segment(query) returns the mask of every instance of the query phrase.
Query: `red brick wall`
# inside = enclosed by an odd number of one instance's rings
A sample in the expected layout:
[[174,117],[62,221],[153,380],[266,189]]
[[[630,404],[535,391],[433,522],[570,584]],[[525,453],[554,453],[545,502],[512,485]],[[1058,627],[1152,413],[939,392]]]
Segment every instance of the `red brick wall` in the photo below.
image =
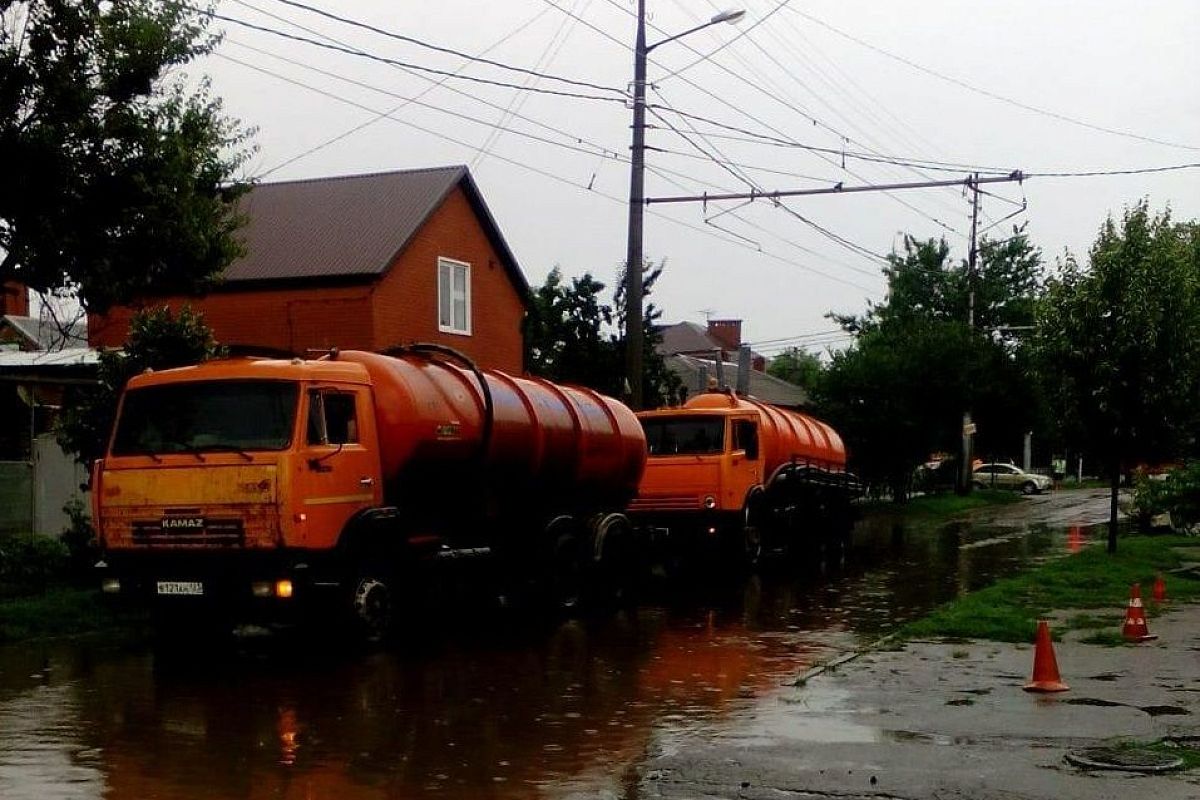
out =
[[[276,289],[214,293],[201,298],[168,297],[146,302],[151,307],[167,304],[176,311],[185,304],[202,313],[218,341],[224,344],[254,345],[301,353],[310,348],[372,349],[374,342],[371,326],[370,287],[365,286]],[[118,308],[103,316],[89,315],[89,345],[119,347],[126,339],[133,308]]]
[[[374,285],[328,288],[304,288],[217,292],[202,298],[171,297],[155,300],[145,305],[169,304],[175,310],[186,303],[204,314],[219,343],[253,345],[299,352],[336,346],[342,349],[381,350],[394,345],[416,341],[437,342],[462,351],[483,366],[520,374],[523,364],[522,301],[461,189],[455,189],[432,215],[391,268]],[[437,261],[439,256],[471,264],[471,336],[463,336],[438,332]],[[103,316],[89,315],[89,345],[119,347],[126,338],[132,309],[120,307]]]
[[8,282],[0,285],[0,315],[29,316],[28,291],[24,285],[14,282]]
[[[438,210],[433,213],[374,291],[373,303],[374,327],[378,349],[413,341],[430,341],[452,347],[468,355],[481,366],[520,374],[523,366],[523,339],[520,329],[525,307],[499,256],[491,245],[463,192],[456,188]],[[438,332],[438,257],[443,257],[471,264],[471,336]]]

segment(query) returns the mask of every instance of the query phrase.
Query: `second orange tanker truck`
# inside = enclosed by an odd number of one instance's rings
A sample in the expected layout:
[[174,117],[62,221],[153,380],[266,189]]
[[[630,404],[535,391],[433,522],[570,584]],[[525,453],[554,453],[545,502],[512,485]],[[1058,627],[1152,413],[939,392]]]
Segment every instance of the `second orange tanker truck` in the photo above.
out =
[[230,359],[136,376],[124,392],[107,456],[93,468],[93,503],[107,591],[154,601],[168,610],[222,603],[279,612],[309,603],[341,604],[367,633],[380,633],[391,621],[399,588],[436,560],[482,558],[498,560],[502,574],[541,577],[565,605],[574,601],[583,586],[630,569],[633,530],[623,512],[636,490],[647,457],[643,432],[630,409],[590,390],[481,370],[455,352],[435,346],[414,346],[394,356],[348,351],[313,360]]
[[628,509],[636,525],[666,534],[666,551],[674,556],[699,550],[744,556],[752,562],[767,554],[793,550],[817,543],[818,537],[846,531],[851,520],[851,501],[861,492],[858,480],[846,470],[846,452],[841,437],[828,425],[808,415],[766,404],[727,390],[699,394],[680,407],[638,413],[647,439],[649,460],[636,497]]

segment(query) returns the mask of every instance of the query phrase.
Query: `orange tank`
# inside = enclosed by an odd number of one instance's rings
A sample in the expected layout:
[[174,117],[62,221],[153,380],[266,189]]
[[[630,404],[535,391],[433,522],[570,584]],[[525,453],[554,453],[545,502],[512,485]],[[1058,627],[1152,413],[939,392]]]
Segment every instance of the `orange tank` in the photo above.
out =
[[756,411],[760,420],[759,439],[763,475],[769,477],[782,465],[793,461],[836,472],[844,471],[847,459],[845,447],[839,434],[827,424],[803,413],[770,405],[749,397],[733,397],[727,393],[710,392],[691,397],[682,408],[692,410],[720,410],[724,412],[750,410]]
[[467,494],[480,469],[496,504],[532,506],[550,504],[562,508],[584,505],[600,508],[622,508],[635,493],[646,461],[645,437],[636,416],[623,404],[586,388],[558,385],[537,378],[517,378],[492,369],[475,371],[416,353],[398,357],[358,351],[339,352],[337,360],[361,364],[368,372],[374,392],[382,476],[386,486],[398,487],[405,496],[414,497],[413,487],[442,494],[447,482],[457,484],[459,495]]

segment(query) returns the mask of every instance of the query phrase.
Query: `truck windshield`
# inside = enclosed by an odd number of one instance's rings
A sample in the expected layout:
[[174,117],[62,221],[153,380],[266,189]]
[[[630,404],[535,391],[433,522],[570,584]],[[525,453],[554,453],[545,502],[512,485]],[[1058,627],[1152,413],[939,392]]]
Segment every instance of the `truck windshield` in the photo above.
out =
[[714,454],[723,452],[725,421],[723,417],[697,417],[675,418],[663,417],[659,418],[645,418],[641,420],[646,436],[649,455],[654,456]]
[[282,450],[290,445],[298,400],[298,384],[285,381],[211,381],[162,385],[129,391],[125,397],[112,448],[113,455],[195,452],[207,450]]

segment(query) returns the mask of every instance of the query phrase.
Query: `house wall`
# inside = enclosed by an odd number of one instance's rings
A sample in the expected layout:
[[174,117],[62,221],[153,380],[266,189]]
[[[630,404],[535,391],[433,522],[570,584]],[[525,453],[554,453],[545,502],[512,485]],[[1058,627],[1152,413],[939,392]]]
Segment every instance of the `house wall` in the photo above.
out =
[[[344,349],[372,349],[374,342],[371,321],[370,286],[314,287],[244,291],[219,291],[201,298],[173,297],[155,299],[144,304],[153,308],[167,304],[176,312],[185,304],[202,313],[221,344],[253,345],[301,353],[308,349],[327,349],[334,346]],[[119,307],[102,316],[89,314],[89,346],[120,347],[128,334],[133,308]]]
[[[462,190],[456,188],[430,217],[388,271],[372,284],[336,287],[313,287],[218,291],[202,298],[168,297],[146,303],[151,306],[168,305],[175,311],[186,304],[203,313],[217,340],[223,344],[255,345],[301,353],[308,349],[360,349],[376,351],[416,341],[441,343],[463,352],[482,366],[520,374],[523,366],[522,321],[525,309],[520,296]],[[471,264],[471,336],[440,333],[438,329],[438,261],[440,256]],[[119,348],[125,340],[133,308],[117,308],[104,315],[89,315],[89,345]]]
[[29,306],[28,291],[25,285],[14,282],[7,282],[0,285],[0,315],[6,315],[29,316]]
[[[463,352],[483,367],[520,374],[523,366],[523,338],[521,328],[525,308],[520,296],[500,258],[488,239],[464,193],[457,187],[429,218],[376,288],[372,305],[377,350],[412,341],[436,342]],[[438,257],[448,258],[471,264],[471,336],[443,333],[438,330]]]

